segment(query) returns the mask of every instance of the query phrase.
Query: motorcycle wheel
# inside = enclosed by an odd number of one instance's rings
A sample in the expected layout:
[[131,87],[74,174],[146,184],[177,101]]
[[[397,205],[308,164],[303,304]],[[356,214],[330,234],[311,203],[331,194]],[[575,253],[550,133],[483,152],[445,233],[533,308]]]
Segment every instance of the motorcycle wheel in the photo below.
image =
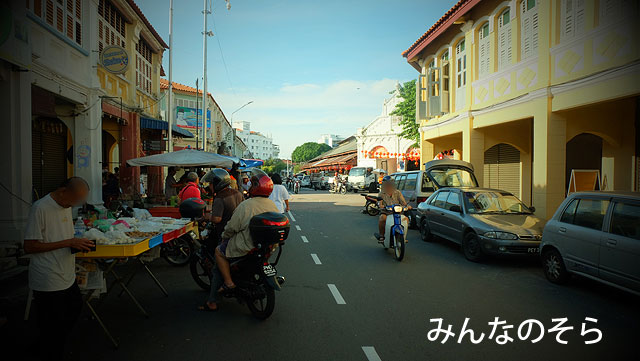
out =
[[201,257],[193,257],[190,262],[190,272],[193,279],[199,287],[206,291],[209,291],[211,286],[209,273],[205,269],[200,258]]
[[190,236],[183,236],[173,240],[165,244],[164,245],[164,251],[163,258],[170,264],[174,266],[183,266],[188,264],[192,257],[193,251],[193,242],[185,238]]
[[397,233],[395,234],[394,255],[396,260],[398,261],[402,261],[405,251],[405,245],[404,236],[401,234]]
[[253,299],[247,300],[247,305],[252,315],[258,319],[263,320],[267,319],[274,311],[275,303],[275,290],[271,287],[265,282],[258,286],[263,289],[264,293],[264,297],[259,299]]
[[368,203],[366,207],[366,212],[371,216],[377,216],[380,214],[380,210],[372,203]]
[[345,195],[347,192],[346,187],[341,187],[340,192],[340,194]]

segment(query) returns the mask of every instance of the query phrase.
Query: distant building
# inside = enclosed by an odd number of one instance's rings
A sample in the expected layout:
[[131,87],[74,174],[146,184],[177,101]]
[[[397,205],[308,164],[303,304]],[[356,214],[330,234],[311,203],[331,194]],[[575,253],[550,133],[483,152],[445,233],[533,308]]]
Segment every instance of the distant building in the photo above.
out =
[[317,143],[322,144],[326,144],[334,148],[341,142],[346,138],[333,134],[322,134],[317,142]]
[[237,136],[244,142],[247,148],[244,155],[245,158],[252,158],[265,160],[278,157],[280,150],[278,145],[274,144],[271,137],[255,131],[251,131],[250,122],[246,121],[234,121],[233,124],[235,128]]

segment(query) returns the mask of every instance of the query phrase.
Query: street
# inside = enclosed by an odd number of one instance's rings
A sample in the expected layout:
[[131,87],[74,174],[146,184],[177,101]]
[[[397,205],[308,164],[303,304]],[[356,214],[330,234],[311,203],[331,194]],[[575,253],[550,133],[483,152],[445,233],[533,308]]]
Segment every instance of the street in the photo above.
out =
[[[400,264],[371,237],[378,219],[360,213],[364,198],[351,193],[343,196],[303,189],[301,193],[293,196],[291,229],[278,270],[287,279],[283,291],[276,294],[275,313],[264,323],[253,319],[244,305],[226,300],[218,313],[206,313],[195,310],[208,295],[198,288],[191,278],[187,267],[176,268],[159,259],[151,267],[171,294],[166,299],[145,274],[133,280],[131,288],[151,315],[146,320],[124,294],[119,300],[116,293],[110,294],[99,310],[108,326],[120,341],[120,349],[113,349],[95,321],[84,318],[75,329],[70,347],[72,359],[83,360],[290,360],[516,360],[536,359],[627,360],[638,359],[638,350],[634,345],[640,332],[640,314],[637,297],[591,281],[574,277],[568,286],[556,286],[546,280],[536,260],[489,260],[481,264],[469,263],[455,246],[439,239],[432,243],[422,243],[416,230],[410,230],[406,257]],[[575,328],[561,335],[568,345],[557,344],[554,333],[545,334],[540,343],[530,344],[539,332],[535,328],[529,341],[520,341],[517,336],[518,324],[527,319],[539,319],[548,331],[553,325],[551,318],[568,318],[567,324]],[[508,333],[514,340],[503,347],[488,339],[491,328],[487,323],[496,317],[514,326]],[[426,334],[437,325],[430,318],[442,318],[456,335],[445,343],[429,341]],[[602,340],[593,346],[584,344],[591,336],[580,337],[580,328],[586,317],[598,319],[597,324],[587,324],[602,330]],[[469,327],[485,334],[485,339],[476,346],[467,337],[458,345],[458,334],[466,317],[470,318]]]

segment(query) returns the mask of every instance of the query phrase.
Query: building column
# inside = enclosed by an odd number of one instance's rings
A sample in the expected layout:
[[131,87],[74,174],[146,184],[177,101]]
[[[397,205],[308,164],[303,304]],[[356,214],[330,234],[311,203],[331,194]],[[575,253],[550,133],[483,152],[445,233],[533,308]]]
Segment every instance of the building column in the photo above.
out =
[[127,160],[139,157],[140,139],[139,114],[131,112],[128,123],[121,126],[120,161],[120,167],[119,172],[120,180],[120,184],[123,194],[129,196],[138,195],[140,192],[140,167],[129,167],[126,162]]
[[86,180],[90,188],[90,192],[88,196],[87,203],[99,206],[103,205],[102,194],[102,111],[100,105],[100,99],[96,91],[90,91],[88,98],[88,104],[96,104],[79,115],[75,116],[74,137],[73,135],[74,147],[74,175],[81,177]]
[[424,133],[420,132],[421,142],[420,141],[421,148],[421,160],[420,169],[424,170],[424,164],[430,161],[434,158],[436,154],[435,147],[434,143],[428,141],[424,139]]
[[472,164],[474,168],[474,173],[480,186],[483,186],[484,177],[483,173],[484,169],[484,135],[481,131],[473,129],[472,125],[473,123],[471,118],[469,118],[467,127],[463,130],[462,137],[462,160],[463,160]]
[[2,160],[3,170],[0,174],[0,181],[13,195],[9,194],[6,190],[0,190],[0,241],[13,242],[22,242],[24,229],[30,208],[32,197],[32,170],[31,95],[30,73],[12,70],[12,64],[0,59],[0,94],[6,94],[0,98],[0,107],[3,111],[3,116],[0,121],[2,125],[2,132],[0,132],[0,156]]
[[539,100],[540,104],[533,108],[541,110],[534,113],[533,126],[533,180],[532,205],[536,207],[536,214],[541,217],[549,219],[566,196],[565,182],[566,160],[566,119],[549,111],[548,98]]

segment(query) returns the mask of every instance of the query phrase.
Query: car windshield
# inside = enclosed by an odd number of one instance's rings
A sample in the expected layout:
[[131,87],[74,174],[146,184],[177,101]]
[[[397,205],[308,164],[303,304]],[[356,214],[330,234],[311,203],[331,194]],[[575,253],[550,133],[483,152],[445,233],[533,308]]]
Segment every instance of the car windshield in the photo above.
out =
[[438,188],[445,187],[477,187],[478,185],[472,173],[465,169],[455,168],[439,168],[428,171],[429,175],[434,181],[437,184]]
[[352,168],[349,173],[348,175],[352,177],[355,176],[360,176],[364,175],[365,171],[365,169],[363,168]]
[[480,191],[476,192],[464,192],[464,200],[468,213],[477,214],[499,213],[500,214],[532,214],[531,210],[522,203],[518,198],[511,194],[506,192],[488,191]]

